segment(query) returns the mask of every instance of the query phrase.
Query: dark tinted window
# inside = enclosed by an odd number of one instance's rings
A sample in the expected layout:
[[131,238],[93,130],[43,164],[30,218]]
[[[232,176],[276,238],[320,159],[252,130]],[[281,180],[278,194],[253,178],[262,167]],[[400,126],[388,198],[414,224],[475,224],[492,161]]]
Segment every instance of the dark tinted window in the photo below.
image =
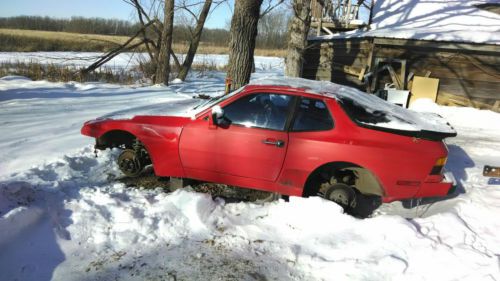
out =
[[351,99],[345,98],[339,98],[339,102],[349,117],[354,121],[358,123],[373,124],[390,122],[391,120],[387,117],[387,113],[382,111],[374,110],[376,111],[370,111],[361,105],[357,103]]
[[233,124],[243,125],[249,127],[256,127],[277,130],[284,130],[292,98],[291,96],[277,94],[263,93],[254,94],[243,97],[224,107],[224,112],[225,118]]
[[326,105],[323,101],[314,99],[306,98],[302,98],[299,105],[293,125],[292,131],[314,131],[329,130],[333,128],[333,120],[330,114]]

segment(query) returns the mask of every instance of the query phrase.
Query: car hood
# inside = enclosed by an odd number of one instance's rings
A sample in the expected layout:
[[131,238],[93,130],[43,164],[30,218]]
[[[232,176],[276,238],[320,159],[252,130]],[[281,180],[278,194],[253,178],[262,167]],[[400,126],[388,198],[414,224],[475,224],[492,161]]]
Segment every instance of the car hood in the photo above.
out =
[[201,99],[192,99],[186,99],[153,104],[145,106],[134,107],[118,111],[113,112],[97,118],[97,120],[111,119],[116,120],[131,119],[138,116],[166,116],[189,117],[194,117],[193,108],[205,101]]

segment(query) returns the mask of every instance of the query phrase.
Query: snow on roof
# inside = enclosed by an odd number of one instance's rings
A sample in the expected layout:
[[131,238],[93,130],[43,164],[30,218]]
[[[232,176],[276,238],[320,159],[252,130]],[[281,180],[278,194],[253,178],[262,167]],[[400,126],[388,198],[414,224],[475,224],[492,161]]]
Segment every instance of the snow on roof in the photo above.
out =
[[498,0],[477,0],[471,1],[463,0],[375,0],[372,22],[369,30],[359,30],[327,36],[312,37],[313,40],[324,40],[363,37],[374,37],[408,39],[442,41],[477,43],[500,45],[500,15],[475,7],[480,4],[494,3],[499,4]]
[[273,77],[269,78],[257,79],[251,81],[249,85],[264,86],[285,86],[295,88],[306,89],[307,92],[320,95],[329,96],[341,101],[348,101],[353,104],[362,108],[368,112],[376,116],[382,116],[377,123],[369,122],[362,122],[367,125],[392,129],[410,131],[430,131],[446,133],[456,133],[454,129],[444,119],[437,115],[433,114],[421,113],[406,109],[388,102],[374,95],[363,92],[351,87],[341,85],[326,81],[317,81],[300,78],[282,77]]

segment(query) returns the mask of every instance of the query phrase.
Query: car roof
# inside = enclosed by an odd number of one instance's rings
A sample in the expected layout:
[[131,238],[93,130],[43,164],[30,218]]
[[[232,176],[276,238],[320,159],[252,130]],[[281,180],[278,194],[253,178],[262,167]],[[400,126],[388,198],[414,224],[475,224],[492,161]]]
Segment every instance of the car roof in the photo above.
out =
[[[336,93],[346,86],[339,85],[331,82],[325,81],[318,81],[300,78],[284,77],[272,77],[268,78],[256,79],[251,81],[246,88],[249,89],[255,89],[260,88],[282,90],[284,89],[293,91],[326,97],[335,98],[337,97]],[[352,90],[356,89],[351,88]]]
[[248,87],[268,89],[276,88],[291,90],[295,89],[298,92],[333,98],[340,102],[342,105],[351,104],[363,109],[361,111],[377,115],[383,114],[387,117],[388,121],[374,124],[383,127],[398,129],[420,131],[418,130],[439,131],[447,132],[450,131],[456,132],[446,124],[445,120],[429,114],[421,114],[390,103],[372,94],[368,94],[352,87],[337,84],[327,81],[317,81],[300,78],[280,77],[272,77],[270,78],[258,79],[252,80]]

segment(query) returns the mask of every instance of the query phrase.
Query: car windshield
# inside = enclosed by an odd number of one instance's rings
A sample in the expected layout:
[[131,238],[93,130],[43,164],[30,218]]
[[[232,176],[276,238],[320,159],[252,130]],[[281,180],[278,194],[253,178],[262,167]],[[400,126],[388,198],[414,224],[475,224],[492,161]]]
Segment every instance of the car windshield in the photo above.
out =
[[203,102],[192,108],[191,112],[195,115],[196,115],[213,106],[237,94],[242,91],[245,87],[241,87],[241,88],[230,93],[226,95],[226,94],[214,97]]

